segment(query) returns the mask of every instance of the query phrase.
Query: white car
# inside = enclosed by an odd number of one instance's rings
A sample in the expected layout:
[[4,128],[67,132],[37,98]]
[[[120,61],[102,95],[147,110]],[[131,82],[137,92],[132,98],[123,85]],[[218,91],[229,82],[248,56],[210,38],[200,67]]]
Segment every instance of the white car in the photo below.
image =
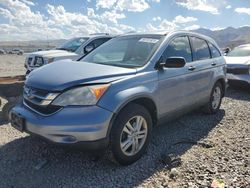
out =
[[24,51],[20,49],[14,49],[10,51],[9,50],[9,54],[23,55],[24,53]]
[[242,45],[235,48],[226,55],[225,58],[227,65],[227,79],[229,80],[229,84],[232,83],[245,83],[250,85],[250,44],[246,44],[248,45]]
[[74,38],[68,41],[62,45],[54,49],[50,50],[43,51],[39,51],[32,53],[28,54],[25,61],[25,67],[27,70],[26,74],[28,74],[33,70],[42,66],[46,64],[51,63],[58,60],[66,59],[77,60],[91,51],[99,46],[112,38],[110,35],[106,34],[101,34],[103,35],[91,35],[87,37],[82,37]]

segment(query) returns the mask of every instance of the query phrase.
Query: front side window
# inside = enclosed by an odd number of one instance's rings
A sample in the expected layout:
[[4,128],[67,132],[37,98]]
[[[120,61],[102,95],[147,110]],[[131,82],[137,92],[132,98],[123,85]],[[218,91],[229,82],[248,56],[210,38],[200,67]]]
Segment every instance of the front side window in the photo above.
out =
[[211,52],[212,58],[220,57],[221,55],[220,51],[213,45],[214,44],[209,43],[208,42],[209,46]]
[[239,57],[250,56],[250,47],[239,47],[232,50],[232,51],[227,54],[227,56],[235,57]]
[[205,40],[195,37],[190,37],[192,42],[193,50],[194,60],[201,60],[210,59],[210,53],[207,42]]
[[64,50],[74,52],[84,43],[89,39],[87,38],[76,38],[72,39],[68,41],[62,45],[56,48],[56,49],[60,50]]
[[172,40],[168,46],[167,47],[163,55],[164,60],[165,60],[170,57],[181,57],[185,58],[186,62],[191,62],[192,60],[192,54],[188,37],[186,36],[181,36],[183,37],[178,37]]
[[128,36],[115,38],[105,43],[95,50],[90,53],[81,60],[92,63],[109,65],[114,66],[127,67],[131,68],[136,67],[140,67],[146,64],[149,59],[153,54],[158,47],[161,41],[162,35],[144,35],[140,36]]

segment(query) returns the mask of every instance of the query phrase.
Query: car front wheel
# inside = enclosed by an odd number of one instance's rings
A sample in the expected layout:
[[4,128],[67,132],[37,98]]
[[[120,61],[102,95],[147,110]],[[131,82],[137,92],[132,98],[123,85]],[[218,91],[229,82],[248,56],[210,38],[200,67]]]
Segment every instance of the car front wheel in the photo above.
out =
[[111,149],[115,160],[122,165],[128,165],[133,163],[139,159],[143,155],[147,148],[149,143],[152,131],[152,119],[150,113],[143,106],[136,104],[130,104],[122,110],[118,115],[115,121],[111,131]]

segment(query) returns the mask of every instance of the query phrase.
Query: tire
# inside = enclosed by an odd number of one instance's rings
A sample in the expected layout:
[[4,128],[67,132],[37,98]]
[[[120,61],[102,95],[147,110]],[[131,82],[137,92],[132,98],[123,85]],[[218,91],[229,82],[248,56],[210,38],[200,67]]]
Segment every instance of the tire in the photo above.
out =
[[220,108],[222,100],[223,95],[223,91],[222,86],[220,82],[217,82],[214,86],[212,90],[210,95],[210,99],[208,103],[204,106],[203,111],[204,113],[209,114],[214,114],[218,112]]
[[4,105],[2,110],[3,114],[3,117],[4,121],[9,122],[10,120],[10,112],[12,108],[16,105],[16,102],[8,102],[8,103]]
[[[111,132],[111,141],[110,145],[112,154],[115,161],[122,165],[129,165],[140,159],[145,152],[148,146],[152,133],[152,119],[150,114],[147,109],[140,105],[136,104],[130,104],[124,108],[118,115],[112,127]],[[141,122],[139,127],[135,122]],[[125,125],[130,123],[131,127]],[[132,134],[130,136],[127,131],[128,131]],[[122,150],[122,142],[124,146]],[[129,146],[126,151],[125,150],[127,146]],[[138,128],[139,132],[135,129]]]

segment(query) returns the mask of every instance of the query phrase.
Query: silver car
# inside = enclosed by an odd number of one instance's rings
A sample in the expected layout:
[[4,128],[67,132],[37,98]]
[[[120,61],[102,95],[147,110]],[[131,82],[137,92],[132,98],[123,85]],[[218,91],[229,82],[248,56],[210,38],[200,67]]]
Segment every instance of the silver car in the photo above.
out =
[[67,144],[82,144],[82,146],[97,150],[105,148],[109,146],[115,159],[122,165],[127,165],[133,163],[141,157],[147,148],[151,137],[153,128],[168,118],[186,113],[192,109],[201,108],[207,113],[212,114],[218,112],[225,92],[226,78],[226,72],[225,61],[217,45],[211,38],[191,32],[181,31],[176,31],[168,33],[129,34],[116,37],[105,43],[79,61],[65,60],[46,65],[31,72],[25,83],[23,103],[12,110],[11,115],[12,126],[19,130],[40,136],[56,143]]
[[235,84],[239,83],[238,84],[244,83],[248,85],[249,87],[250,83],[250,44],[245,44],[247,45],[242,45],[235,48],[226,55],[225,58],[227,65],[227,77],[229,81],[229,83]]

